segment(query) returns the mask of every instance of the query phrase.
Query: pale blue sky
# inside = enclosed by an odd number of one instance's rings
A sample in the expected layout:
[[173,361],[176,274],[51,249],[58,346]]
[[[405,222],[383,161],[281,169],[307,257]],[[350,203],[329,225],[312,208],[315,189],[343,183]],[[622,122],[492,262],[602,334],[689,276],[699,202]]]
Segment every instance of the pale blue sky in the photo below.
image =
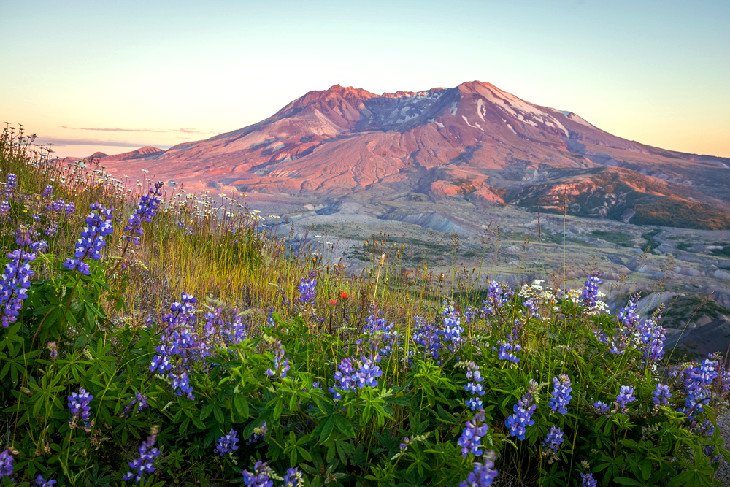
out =
[[202,138],[257,122],[309,90],[323,90],[333,84],[352,85],[376,92],[449,87],[473,79],[488,81],[530,102],[575,111],[592,123],[617,135],[671,149],[730,156],[730,1],[452,1],[386,1],[350,2],[316,1],[87,1],[0,1],[0,121],[22,122],[28,129],[56,142],[59,152],[85,156],[91,145],[111,145],[107,152],[121,152],[128,146],[151,144],[163,146]]

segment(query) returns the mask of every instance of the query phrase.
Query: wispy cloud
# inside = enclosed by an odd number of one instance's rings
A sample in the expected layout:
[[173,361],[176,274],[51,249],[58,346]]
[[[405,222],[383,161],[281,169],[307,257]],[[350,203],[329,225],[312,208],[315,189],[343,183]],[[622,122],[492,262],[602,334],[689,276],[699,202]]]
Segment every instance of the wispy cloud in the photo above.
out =
[[110,127],[73,127],[62,125],[60,128],[72,130],[97,131],[100,132],[135,132],[158,133],[173,133],[196,134],[208,134],[213,132],[199,130],[195,128],[162,129],[156,128],[132,128]]
[[[149,145],[149,143],[141,142],[128,141],[110,140],[90,138],[69,138],[47,137],[39,137],[36,143],[43,144],[48,144],[65,146],[86,145],[102,146],[121,147],[141,147]],[[169,145],[156,145],[157,147],[165,149],[169,148]]]

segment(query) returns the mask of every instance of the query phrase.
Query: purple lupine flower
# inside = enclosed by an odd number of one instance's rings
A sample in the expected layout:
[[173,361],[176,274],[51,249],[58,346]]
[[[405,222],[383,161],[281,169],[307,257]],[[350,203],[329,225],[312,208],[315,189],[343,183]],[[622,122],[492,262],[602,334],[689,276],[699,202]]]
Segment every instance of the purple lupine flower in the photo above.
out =
[[172,365],[168,348],[164,345],[159,345],[156,349],[157,354],[152,358],[151,364],[149,368],[150,372],[156,372],[162,374],[166,373],[172,369]]
[[54,480],[46,480],[40,473],[36,478],[34,482],[34,486],[39,487],[51,487],[55,486],[57,482]]
[[0,479],[7,477],[11,477],[13,473],[13,458],[9,450],[6,449],[0,452]]
[[481,309],[481,313],[484,317],[492,315],[503,305],[506,300],[505,297],[505,293],[502,288],[501,284],[493,280],[489,283],[487,298],[483,303],[483,308]]
[[163,327],[160,337],[160,344],[156,348],[156,353],[151,362],[149,369],[151,373],[158,373],[171,380],[174,392],[178,395],[186,395],[189,399],[194,400],[193,389],[189,381],[189,374],[194,363],[203,363],[212,353],[212,345],[202,331],[198,330],[195,305],[197,301],[194,297],[186,293],[182,293],[180,302],[174,302],[170,307],[170,313],[165,314],[162,319]]
[[306,278],[301,278],[298,288],[300,294],[299,298],[299,302],[303,304],[309,303],[314,304],[316,297],[316,288],[317,280],[313,277],[308,279]]
[[419,316],[415,316],[414,319],[413,341],[424,350],[432,358],[437,360],[440,356],[440,351],[442,347],[441,337],[441,333],[436,324],[428,321]]
[[238,344],[247,338],[247,325],[243,321],[242,316],[237,314],[233,319],[233,320],[226,324],[224,331],[224,336],[228,344],[233,345]]
[[59,226],[57,222],[50,221],[47,225],[43,230],[43,232],[46,236],[51,237],[55,236],[57,234]]
[[553,378],[553,382],[554,388],[549,403],[550,408],[554,411],[558,412],[563,415],[567,415],[567,406],[570,402],[572,398],[571,394],[572,390],[571,382],[567,374],[560,374],[559,376]]
[[600,401],[598,401],[593,404],[593,408],[600,414],[605,414],[609,412],[610,408],[610,407],[607,403]]
[[477,313],[473,308],[469,307],[467,307],[464,311],[464,316],[466,324],[470,324],[473,323],[476,317]]
[[367,319],[364,331],[370,338],[370,343],[371,351],[382,357],[389,356],[392,352],[393,347],[396,343],[397,337],[397,332],[393,323],[389,323],[384,317],[377,318],[373,315],[369,315]]
[[715,431],[715,427],[712,422],[708,419],[704,419],[701,423],[695,422],[691,425],[691,429],[695,432],[701,435],[709,437],[713,435]]
[[710,387],[714,379],[718,377],[717,366],[719,362],[707,358],[701,364],[687,367],[683,372],[684,385],[686,394],[684,411],[690,419],[694,418],[695,414],[703,411],[705,405],[709,403],[711,398],[711,392]]
[[145,409],[149,407],[147,400],[147,396],[139,392],[137,392],[130,400],[123,411],[122,416],[127,417],[130,413],[132,409],[136,407],[137,412],[140,412]]
[[58,350],[56,342],[47,342],[46,347],[49,353],[49,357],[51,360],[55,360],[58,356]]
[[378,383],[377,378],[382,376],[382,371],[377,363],[377,360],[370,358],[363,358],[359,363],[360,365],[353,377],[357,388],[372,387],[377,387]]
[[520,358],[513,354],[521,351],[521,346],[518,344],[513,344],[509,342],[501,342],[499,349],[499,359],[509,361],[515,363],[520,363]]
[[532,390],[536,389],[536,383],[531,380],[530,391],[523,395],[520,399],[513,407],[513,414],[505,420],[505,424],[509,429],[510,436],[516,437],[520,440],[524,440],[527,427],[534,424],[532,416],[537,407],[533,400]]
[[599,290],[599,286],[602,282],[597,274],[592,274],[594,275],[589,276],[585,282],[583,290],[581,296],[581,301],[586,308],[591,309],[596,307]]
[[58,199],[60,200],[54,200],[50,201],[47,205],[47,210],[53,212],[58,212],[65,211],[65,207],[66,203],[63,199]]
[[621,309],[618,313],[618,317],[619,321],[623,328],[633,331],[638,325],[640,320],[637,311],[637,303],[633,297],[632,297],[624,308]]
[[477,456],[483,454],[484,452],[481,448],[481,440],[486,434],[488,430],[488,425],[484,423],[485,419],[485,414],[484,410],[481,410],[475,414],[472,419],[468,420],[457,443],[462,448],[462,456],[466,458],[470,452],[471,453]]
[[34,261],[36,257],[35,252],[27,252],[22,249],[17,249],[7,254],[9,260],[6,264],[4,273],[0,277],[0,322],[5,329],[17,320],[24,300],[27,298],[30,285],[30,281],[34,274],[30,266],[30,262]]
[[382,371],[377,363],[377,355],[376,358],[364,358],[356,361],[357,370],[351,358],[346,358],[342,360],[338,366],[338,371],[334,373],[335,382],[335,386],[329,389],[333,394],[335,400],[342,399],[342,392],[348,391],[352,391],[366,387],[377,387],[378,383],[377,378],[382,376]]
[[14,173],[8,173],[5,186],[5,194],[7,199],[11,199],[13,197],[15,190],[18,186],[17,177]]
[[98,203],[91,204],[91,211],[86,220],[86,226],[81,233],[81,237],[77,241],[74,256],[67,259],[64,263],[65,268],[71,270],[77,270],[83,274],[88,275],[91,273],[88,265],[84,260],[88,258],[95,260],[101,260],[101,251],[106,245],[106,237],[113,232],[112,221],[112,210],[105,207]]
[[273,487],[273,482],[271,478],[273,471],[265,462],[257,461],[254,466],[254,470],[252,474],[245,469],[242,473],[244,485],[248,487]]
[[48,184],[44,189],[42,193],[42,197],[44,198],[48,198],[52,197],[54,189],[52,185]]
[[134,480],[137,484],[143,479],[145,475],[155,472],[154,461],[159,456],[160,452],[158,448],[154,447],[156,440],[156,435],[154,432],[138,447],[139,457],[132,461],[128,462],[129,467],[133,470],[127,472],[121,479],[127,481]]
[[651,364],[661,360],[664,354],[665,329],[653,320],[647,319],[638,326],[639,340],[642,345],[644,357],[647,364]]
[[607,336],[603,331],[599,330],[593,330],[593,334],[596,339],[601,343],[605,345],[609,344],[609,340]]
[[252,434],[248,439],[247,444],[251,445],[257,443],[265,438],[268,431],[268,427],[265,421],[262,425],[254,428]]
[[276,340],[274,343],[275,348],[274,351],[274,365],[273,369],[266,369],[265,374],[270,378],[277,376],[280,378],[285,378],[290,367],[288,358],[286,358],[284,348],[280,341]]
[[654,391],[652,399],[655,405],[669,405],[669,400],[672,396],[671,392],[668,385],[662,384],[657,384],[655,391]]
[[335,400],[338,400],[342,398],[342,392],[349,391],[354,391],[356,387],[354,378],[353,377],[355,370],[351,358],[348,357],[343,359],[338,365],[338,371],[335,372],[334,376],[335,382],[335,386],[329,389],[333,394]]
[[399,446],[399,450],[401,451],[405,451],[408,447],[408,446],[411,442],[411,441],[410,437],[404,437],[401,442]]
[[484,459],[484,463],[476,462],[474,464],[474,469],[468,475],[466,480],[460,483],[458,487],[488,487],[492,485],[499,472],[494,467],[493,452],[487,452]]
[[52,487],[56,485],[57,484],[56,480],[51,480],[53,479],[46,480],[40,473],[36,478],[33,484],[37,487]]
[[499,359],[509,361],[515,363],[520,363],[520,358],[515,354],[521,351],[521,346],[516,343],[519,337],[522,325],[519,320],[515,319],[513,327],[507,336],[507,340],[501,343],[500,342],[499,355]]
[[140,245],[140,239],[144,232],[142,226],[142,222],[151,222],[156,213],[161,201],[161,194],[162,182],[158,182],[149,190],[148,194],[142,196],[133,214],[128,219],[127,224],[124,228],[124,232],[123,239],[130,240],[136,245]]
[[0,200],[0,219],[1,219],[9,214],[11,209],[10,203],[6,200],[2,200],[1,202]]
[[539,311],[537,305],[534,301],[533,299],[526,299],[523,304],[527,308],[528,312],[528,316],[533,317],[540,318]]
[[15,240],[17,245],[21,247],[29,247],[32,252],[44,252],[47,248],[47,244],[44,240],[37,241],[35,240],[38,235],[37,229],[22,226],[15,232]]
[[84,424],[86,428],[90,428],[90,407],[89,405],[94,396],[88,393],[84,388],[80,388],[78,392],[75,392],[68,396],[68,407],[71,413],[71,417],[68,423],[74,428],[78,420],[81,420]]
[[216,336],[220,332],[222,332],[225,325],[225,321],[222,316],[222,310],[219,308],[217,308],[212,311],[207,311],[204,315],[205,322],[203,328],[203,333],[206,338],[210,338]]
[[634,395],[634,387],[625,385],[621,385],[619,394],[617,395],[616,402],[618,409],[622,411],[626,411],[628,404],[637,400]]
[[542,443],[546,448],[552,452],[552,455],[556,455],[560,446],[561,446],[564,441],[564,434],[562,430],[558,427],[552,425],[546,437]]
[[443,339],[446,343],[448,348],[453,351],[463,340],[462,336],[464,329],[461,325],[459,314],[452,305],[446,305],[442,313],[443,319]]
[[194,400],[193,387],[190,385],[188,373],[183,371],[178,374],[176,373],[170,373],[169,376],[172,381],[172,388],[176,395],[181,396],[185,395],[189,400]]
[[594,478],[591,472],[587,473],[582,473],[580,474],[581,478],[581,487],[597,487],[597,482]]
[[238,441],[239,441],[237,432],[232,428],[228,433],[221,437],[217,441],[216,450],[220,456],[224,456],[225,454],[234,452],[234,451],[238,450]]
[[283,487],[304,487],[304,482],[303,477],[301,471],[297,468],[289,468],[286,472],[283,479]]
[[469,381],[464,387],[465,391],[469,393],[470,397],[466,401],[466,405],[473,411],[483,408],[483,403],[481,397],[485,392],[482,383],[484,379],[481,375],[479,366],[472,361],[467,363],[467,368],[466,377]]

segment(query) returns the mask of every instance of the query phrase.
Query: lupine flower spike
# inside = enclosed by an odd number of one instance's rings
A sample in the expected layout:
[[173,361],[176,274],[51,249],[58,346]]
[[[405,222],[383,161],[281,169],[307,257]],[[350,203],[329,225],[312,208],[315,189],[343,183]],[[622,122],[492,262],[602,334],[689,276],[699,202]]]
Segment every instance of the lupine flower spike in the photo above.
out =
[[11,477],[13,473],[13,458],[9,450],[6,449],[0,452],[0,479],[7,477]]
[[264,462],[258,460],[255,464],[253,473],[246,471],[248,470],[242,472],[244,485],[248,487],[273,487],[273,481],[271,477],[274,471]]
[[158,182],[150,189],[148,194],[142,196],[135,211],[128,219],[127,224],[124,228],[124,238],[131,241],[136,245],[140,245],[140,239],[143,234],[142,222],[151,222],[156,213],[161,201],[161,194],[162,182]]
[[139,457],[128,463],[129,467],[133,470],[128,471],[121,479],[128,481],[133,480],[138,483],[143,479],[146,474],[155,473],[154,461],[159,456],[160,452],[158,448],[154,447],[156,440],[156,432],[154,431],[138,448]]
[[57,482],[54,480],[46,480],[43,476],[39,474],[36,478],[33,485],[36,487],[51,487],[55,486]]
[[486,434],[489,426],[484,423],[485,419],[485,414],[484,410],[479,410],[470,421],[468,420],[457,443],[462,448],[462,457],[467,457],[469,453],[476,455],[475,456],[481,455],[485,452],[481,448],[481,440]]
[[567,415],[567,406],[570,402],[572,398],[571,394],[572,390],[570,379],[567,374],[563,374],[553,378],[553,382],[554,388],[549,403],[550,408],[554,411],[558,412],[563,415]]
[[494,452],[490,451],[484,455],[484,463],[475,462],[473,471],[469,473],[467,479],[459,484],[459,487],[488,487],[492,485],[499,472],[494,467]]
[[466,401],[466,406],[473,411],[483,408],[483,403],[481,397],[485,392],[482,383],[484,379],[481,375],[479,366],[473,362],[467,362],[467,368],[466,377],[469,381],[463,388],[471,395]]
[[617,408],[621,411],[627,411],[627,404],[635,401],[636,399],[634,396],[634,387],[630,386],[622,385],[619,393],[616,399]]
[[219,438],[217,442],[216,448],[216,452],[221,456],[238,450],[238,441],[239,441],[237,433],[233,428],[227,434]]
[[36,256],[36,252],[26,252],[21,248],[13,251],[7,254],[9,260],[6,264],[4,273],[0,277],[0,322],[5,329],[17,320],[24,300],[27,298],[30,285],[30,281],[34,274],[29,264],[35,260]]
[[522,396],[518,403],[513,406],[514,413],[506,419],[505,424],[509,429],[509,435],[521,440],[525,439],[526,428],[534,424],[532,416],[537,407],[533,400],[533,395],[532,391],[536,388],[536,383],[531,380],[530,388],[526,394]]
[[105,207],[98,203],[91,204],[91,211],[86,220],[86,226],[82,232],[81,237],[77,240],[75,252],[73,257],[67,259],[64,263],[65,268],[71,270],[76,270],[86,275],[90,275],[90,269],[88,264],[84,259],[101,260],[101,251],[106,245],[106,237],[111,234],[113,230],[112,223],[112,210]]
[[84,388],[80,388],[78,392],[75,392],[68,396],[68,404],[71,414],[70,423],[72,427],[74,427],[80,419],[86,428],[90,428],[90,403],[94,396],[88,393]]

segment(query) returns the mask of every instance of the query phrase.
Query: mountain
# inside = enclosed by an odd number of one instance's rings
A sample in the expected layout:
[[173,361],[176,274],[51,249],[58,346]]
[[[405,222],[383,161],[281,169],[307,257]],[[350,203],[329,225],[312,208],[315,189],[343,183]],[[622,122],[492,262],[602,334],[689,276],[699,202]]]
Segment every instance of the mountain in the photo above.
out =
[[510,205],[528,209],[610,219],[631,223],[714,229],[730,228],[730,159],[664,150],[617,137],[599,129],[576,114],[529,103],[487,82],[465,82],[454,88],[377,94],[361,89],[336,85],[324,91],[313,91],[292,102],[268,118],[253,125],[204,140],[177,145],[166,151],[148,147],[122,155],[101,157],[99,161],[112,175],[138,177],[144,168],[151,177],[181,184],[189,191],[215,190],[229,192],[244,192],[249,196],[278,194],[313,195],[335,201],[346,201],[351,196],[373,194],[379,199],[398,198],[407,193],[428,200],[465,200],[475,205]]
[[108,155],[101,152],[97,152],[88,157],[89,159],[96,160],[103,160],[107,163],[118,161],[139,160],[151,158],[155,159],[163,154],[164,150],[151,146],[146,146],[126,153],[112,155]]

